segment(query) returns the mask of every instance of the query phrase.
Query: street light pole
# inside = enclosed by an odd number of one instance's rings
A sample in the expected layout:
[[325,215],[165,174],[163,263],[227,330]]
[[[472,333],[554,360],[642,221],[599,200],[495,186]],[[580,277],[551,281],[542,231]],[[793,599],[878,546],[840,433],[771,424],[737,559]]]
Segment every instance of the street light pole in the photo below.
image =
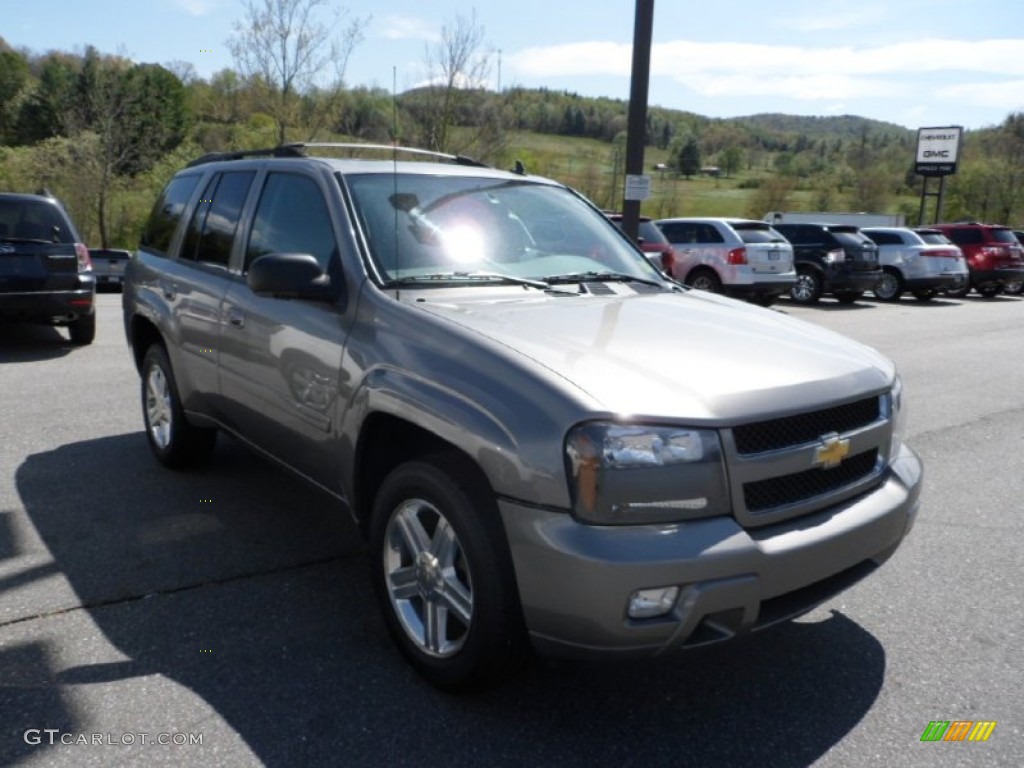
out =
[[[625,169],[627,177],[643,175],[651,46],[652,37],[654,0],[636,0],[630,98],[628,113],[626,159]],[[624,199],[622,211],[622,229],[635,241],[638,237],[641,199]]]

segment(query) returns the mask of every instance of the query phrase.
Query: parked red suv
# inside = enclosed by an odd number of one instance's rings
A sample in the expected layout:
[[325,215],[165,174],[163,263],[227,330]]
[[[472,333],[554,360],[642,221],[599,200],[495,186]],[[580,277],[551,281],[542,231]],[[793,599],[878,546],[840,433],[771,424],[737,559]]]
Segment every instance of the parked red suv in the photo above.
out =
[[[671,277],[676,258],[674,248],[662,232],[649,217],[640,216],[639,221],[639,246],[646,253],[651,261],[664,272]],[[606,212],[607,217],[621,228],[622,222],[622,214],[618,213]]]
[[934,226],[961,248],[967,261],[970,275],[969,283],[958,289],[946,289],[946,295],[962,298],[973,288],[984,298],[994,297],[1002,291],[1005,284],[1014,284],[1024,280],[1024,250],[1011,229],[1005,226],[982,224],[975,222],[939,224]]

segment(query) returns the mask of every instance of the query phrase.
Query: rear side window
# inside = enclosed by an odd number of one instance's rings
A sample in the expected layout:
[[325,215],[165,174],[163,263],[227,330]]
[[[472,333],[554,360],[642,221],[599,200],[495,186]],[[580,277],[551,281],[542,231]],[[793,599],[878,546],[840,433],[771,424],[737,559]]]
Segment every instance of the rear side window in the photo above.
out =
[[888,232],[870,231],[864,233],[878,245],[900,245],[904,243],[898,234]]
[[662,225],[662,229],[670,243],[689,244],[723,243],[724,239],[721,235],[713,226],[698,222],[670,222]]
[[140,247],[158,255],[166,255],[187,203],[200,180],[199,175],[182,175],[171,180],[155,204],[140,242]]
[[194,212],[181,253],[182,258],[227,267],[242,208],[255,175],[252,171],[217,174],[208,184]]
[[325,271],[329,270],[332,260],[336,259],[337,243],[325,201],[317,184],[308,177],[290,173],[272,173],[267,176],[253,221],[252,229],[245,259],[245,271],[257,257],[271,253],[308,253],[314,256]]
[[1008,229],[994,229],[996,228],[990,230],[991,238],[993,241],[1006,244],[1017,245],[1018,241],[1012,230]]

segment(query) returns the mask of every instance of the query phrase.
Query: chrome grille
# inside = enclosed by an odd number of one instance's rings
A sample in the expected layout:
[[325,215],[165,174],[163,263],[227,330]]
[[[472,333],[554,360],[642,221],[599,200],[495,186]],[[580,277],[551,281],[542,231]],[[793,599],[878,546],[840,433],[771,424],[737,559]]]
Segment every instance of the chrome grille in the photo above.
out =
[[733,428],[733,434],[737,451],[741,455],[749,455],[817,441],[823,435],[833,432],[842,433],[863,427],[876,421],[880,414],[880,398],[876,396],[846,404],[812,412],[758,422]]

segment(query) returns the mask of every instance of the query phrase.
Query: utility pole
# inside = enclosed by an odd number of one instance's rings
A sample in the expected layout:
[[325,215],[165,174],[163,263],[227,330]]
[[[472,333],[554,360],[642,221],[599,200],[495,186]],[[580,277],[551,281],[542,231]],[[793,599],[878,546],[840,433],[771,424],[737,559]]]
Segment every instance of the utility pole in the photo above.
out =
[[648,191],[650,178],[643,176],[650,61],[653,21],[654,0],[636,0],[630,98],[629,102],[625,169],[626,179],[623,207],[622,227],[625,233],[634,240],[638,239],[639,220],[641,200],[647,196],[644,190],[644,181]]

